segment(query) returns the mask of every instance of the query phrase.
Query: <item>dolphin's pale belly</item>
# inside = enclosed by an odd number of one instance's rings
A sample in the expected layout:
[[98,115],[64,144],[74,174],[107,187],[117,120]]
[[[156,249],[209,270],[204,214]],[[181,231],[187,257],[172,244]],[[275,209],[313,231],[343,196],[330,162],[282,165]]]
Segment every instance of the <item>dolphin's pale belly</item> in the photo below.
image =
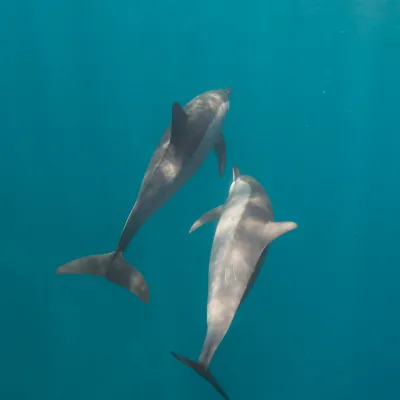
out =
[[218,224],[213,244],[210,261],[207,318],[209,325],[214,324],[220,325],[221,329],[227,330],[235,314],[248,284],[253,266],[249,264],[246,256],[248,247],[248,243],[243,240],[243,236],[238,234],[242,228],[243,224],[242,217],[247,205],[247,198],[235,198],[226,204],[226,208]]

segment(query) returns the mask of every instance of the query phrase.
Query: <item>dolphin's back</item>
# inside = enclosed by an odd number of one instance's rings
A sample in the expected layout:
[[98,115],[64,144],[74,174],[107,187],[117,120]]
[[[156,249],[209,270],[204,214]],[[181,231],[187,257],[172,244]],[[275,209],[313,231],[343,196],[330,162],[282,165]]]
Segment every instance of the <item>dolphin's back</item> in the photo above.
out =
[[[216,230],[210,259],[209,282],[208,317],[210,324],[215,318],[220,319],[222,314],[226,320],[219,322],[229,325],[239,305],[263,250],[266,244],[263,236],[259,234],[267,219],[267,213],[262,206],[260,197],[252,191],[252,186],[245,182],[241,182],[241,187],[228,198]],[[257,211],[256,220],[252,216]]]
[[[150,199],[153,209],[157,202],[159,207],[179,189],[201,164],[203,160],[207,155],[210,149],[215,143],[215,132],[210,132],[214,122],[219,122],[216,117],[220,108],[217,92],[212,91],[199,95],[193,99],[182,108],[187,115],[187,120],[185,124],[185,132],[181,138],[180,148],[184,149],[183,153],[172,146],[171,139],[172,121],[168,126],[161,139],[150,161],[141,185],[137,201],[141,202],[141,210],[145,213],[146,204]],[[167,189],[165,192],[163,186]],[[154,198],[156,193],[157,199]],[[174,185],[170,184],[174,181]]]
[[[217,99],[213,99],[212,93],[207,92],[196,97],[186,104],[183,108],[188,115],[187,130],[190,134],[185,137],[198,145],[200,144],[208,128],[215,117],[215,112],[213,106]],[[171,135],[171,123],[170,123],[163,135],[150,161],[141,185],[140,194],[148,186],[148,182],[153,176],[160,163],[168,151]]]
[[214,98],[212,93],[205,93],[198,96],[193,99],[185,105],[184,109],[188,116],[188,128],[191,132],[191,136],[194,136],[201,140],[215,117],[216,113],[215,110],[218,109],[217,101],[218,100]]

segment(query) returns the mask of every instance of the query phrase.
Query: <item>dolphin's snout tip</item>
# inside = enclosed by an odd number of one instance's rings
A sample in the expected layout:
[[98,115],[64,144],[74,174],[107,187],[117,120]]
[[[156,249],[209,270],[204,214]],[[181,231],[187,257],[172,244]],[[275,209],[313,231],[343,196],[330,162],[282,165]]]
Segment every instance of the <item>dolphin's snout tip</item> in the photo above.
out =
[[229,96],[231,94],[232,90],[232,89],[233,88],[229,87],[225,89],[226,94]]

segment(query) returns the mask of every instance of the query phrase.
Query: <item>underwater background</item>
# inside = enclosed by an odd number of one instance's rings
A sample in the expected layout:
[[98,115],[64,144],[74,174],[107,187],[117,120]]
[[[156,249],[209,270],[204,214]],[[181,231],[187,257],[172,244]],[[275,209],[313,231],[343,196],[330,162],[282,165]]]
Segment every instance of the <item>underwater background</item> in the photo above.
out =
[[[189,226],[203,213],[225,201],[232,178],[232,164],[261,182],[272,200],[276,221],[293,220],[300,228],[273,242],[259,277],[211,363],[211,371],[232,399],[367,400],[400,399],[400,312],[399,211],[400,137],[399,102],[400,76],[400,2],[392,0],[175,1],[3,0],[0,5],[0,170],[1,270],[0,399],[63,400],[97,399],[142,400],[221,399],[213,387],[171,356],[171,350],[196,360],[205,336],[208,262],[216,222],[188,235]],[[150,287],[151,299],[147,306],[130,293],[104,280],[85,276],[56,276],[55,268],[75,258],[114,250],[151,156],[170,120],[173,101],[184,104],[204,91],[232,86],[231,105],[223,129],[227,145],[227,169],[220,180],[214,152],[187,185],[145,224],[128,249],[125,258],[142,272]]]

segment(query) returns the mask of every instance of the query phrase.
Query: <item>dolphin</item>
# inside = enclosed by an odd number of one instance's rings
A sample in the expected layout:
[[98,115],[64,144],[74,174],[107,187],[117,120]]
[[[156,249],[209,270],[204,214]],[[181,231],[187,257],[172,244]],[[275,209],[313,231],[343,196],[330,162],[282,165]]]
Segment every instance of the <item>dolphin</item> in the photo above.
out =
[[126,221],[118,243],[114,251],[106,254],[95,255],[79,258],[57,268],[56,274],[86,274],[94,276],[101,276],[135,294],[146,304],[149,300],[149,289],[145,280],[141,273],[124,259],[123,255],[132,239],[144,223],[178,191],[199,168],[210,152],[214,148],[218,161],[219,175],[223,175],[226,162],[226,147],[224,137],[221,129],[229,108],[229,98],[232,90],[228,88],[204,92],[193,99],[183,107],[176,101],[172,106],[172,121],[164,133],[150,161],[146,171],[135,203]]
[[202,350],[197,363],[172,351],[172,355],[184,364],[191,368],[213,385],[216,390],[227,400],[228,396],[210,372],[209,366],[213,356],[228,330],[239,308],[255,281],[264,262],[269,245],[272,241],[285,233],[297,228],[297,224],[293,222],[274,222],[274,217],[271,202],[266,192],[259,182],[251,176],[241,175],[238,167],[233,166],[233,179],[226,202],[202,215],[191,227],[190,233],[209,222],[219,219],[215,233],[210,256],[207,313],[207,331]]

